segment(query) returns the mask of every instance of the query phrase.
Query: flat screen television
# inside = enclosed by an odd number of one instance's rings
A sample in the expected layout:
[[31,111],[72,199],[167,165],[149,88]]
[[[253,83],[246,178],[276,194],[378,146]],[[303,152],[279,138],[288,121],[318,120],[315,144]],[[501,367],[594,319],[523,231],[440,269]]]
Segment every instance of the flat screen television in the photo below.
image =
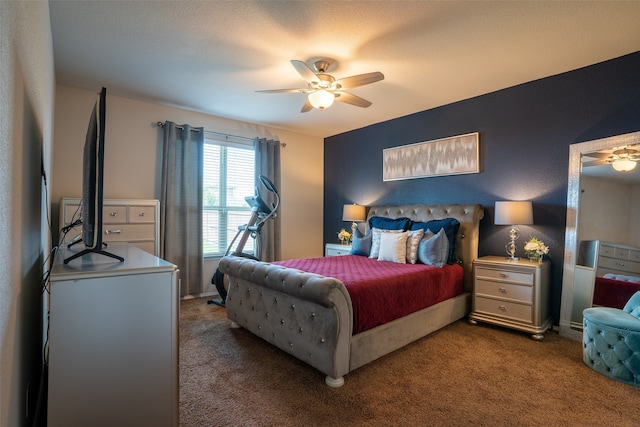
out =
[[103,250],[105,245],[102,240],[103,189],[104,173],[104,155],[106,104],[106,87],[99,92],[91,114],[84,145],[82,173],[82,210],[81,214],[82,226],[82,239],[85,249],[64,259],[64,265],[74,259],[90,253],[99,253],[124,262],[124,258]]

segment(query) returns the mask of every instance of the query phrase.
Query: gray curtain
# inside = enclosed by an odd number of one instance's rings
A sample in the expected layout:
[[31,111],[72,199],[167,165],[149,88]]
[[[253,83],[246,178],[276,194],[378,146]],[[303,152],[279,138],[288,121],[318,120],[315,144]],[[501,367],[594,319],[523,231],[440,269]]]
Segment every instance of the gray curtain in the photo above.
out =
[[[280,142],[275,140],[270,140],[263,138],[256,138],[254,142],[255,146],[255,164],[256,186],[260,188],[262,197],[269,206],[276,201],[273,194],[265,190],[258,178],[259,175],[263,175],[272,181],[278,190],[280,190],[281,173],[280,164]],[[262,235],[258,252],[259,259],[267,262],[280,260],[281,252],[281,222],[278,210],[278,215],[272,220],[267,221],[262,229]]]
[[180,296],[197,295],[204,292],[203,271],[202,216],[203,204],[202,200],[203,184],[204,128],[195,128],[188,125],[180,125],[167,121],[164,126],[161,196],[160,206],[161,212],[161,257],[178,266],[180,270],[181,285]]

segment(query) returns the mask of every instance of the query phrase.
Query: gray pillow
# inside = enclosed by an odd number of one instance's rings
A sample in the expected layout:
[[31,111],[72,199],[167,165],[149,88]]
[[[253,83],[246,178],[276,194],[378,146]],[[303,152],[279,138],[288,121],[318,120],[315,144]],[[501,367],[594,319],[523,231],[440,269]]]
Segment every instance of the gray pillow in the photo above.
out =
[[424,236],[418,246],[418,260],[423,264],[436,266],[441,268],[447,263],[449,247],[449,242],[445,233],[444,229],[441,229],[435,234],[429,230],[426,231]]

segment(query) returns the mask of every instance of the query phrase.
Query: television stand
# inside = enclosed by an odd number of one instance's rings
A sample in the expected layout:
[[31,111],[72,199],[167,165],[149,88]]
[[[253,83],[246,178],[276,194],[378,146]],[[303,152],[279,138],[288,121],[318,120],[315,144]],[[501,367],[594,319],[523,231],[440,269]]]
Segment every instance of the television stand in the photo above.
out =
[[[124,258],[115,254],[106,251],[102,249],[98,249],[98,247],[92,248],[85,249],[79,252],[64,259],[63,264],[67,264],[74,259],[91,253],[95,253],[111,257],[116,259],[120,261],[120,262],[124,262]],[[103,244],[106,246],[106,243]]]

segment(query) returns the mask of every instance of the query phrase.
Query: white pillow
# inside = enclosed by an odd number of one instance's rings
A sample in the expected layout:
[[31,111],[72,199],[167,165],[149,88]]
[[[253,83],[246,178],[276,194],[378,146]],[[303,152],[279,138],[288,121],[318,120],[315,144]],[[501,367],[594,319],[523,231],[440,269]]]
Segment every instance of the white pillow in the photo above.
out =
[[406,232],[408,233],[406,248],[406,259],[407,263],[414,264],[417,262],[417,258],[418,246],[422,238],[424,233],[423,228],[418,230],[410,231]]
[[406,262],[406,249],[408,233],[406,232],[402,232],[398,233],[380,233],[380,243],[378,261],[388,261],[405,264]]
[[374,227],[372,230],[372,240],[370,253],[369,258],[377,259],[379,254],[380,244],[380,238],[381,234],[386,233],[402,233],[402,230],[391,230],[379,229]]

